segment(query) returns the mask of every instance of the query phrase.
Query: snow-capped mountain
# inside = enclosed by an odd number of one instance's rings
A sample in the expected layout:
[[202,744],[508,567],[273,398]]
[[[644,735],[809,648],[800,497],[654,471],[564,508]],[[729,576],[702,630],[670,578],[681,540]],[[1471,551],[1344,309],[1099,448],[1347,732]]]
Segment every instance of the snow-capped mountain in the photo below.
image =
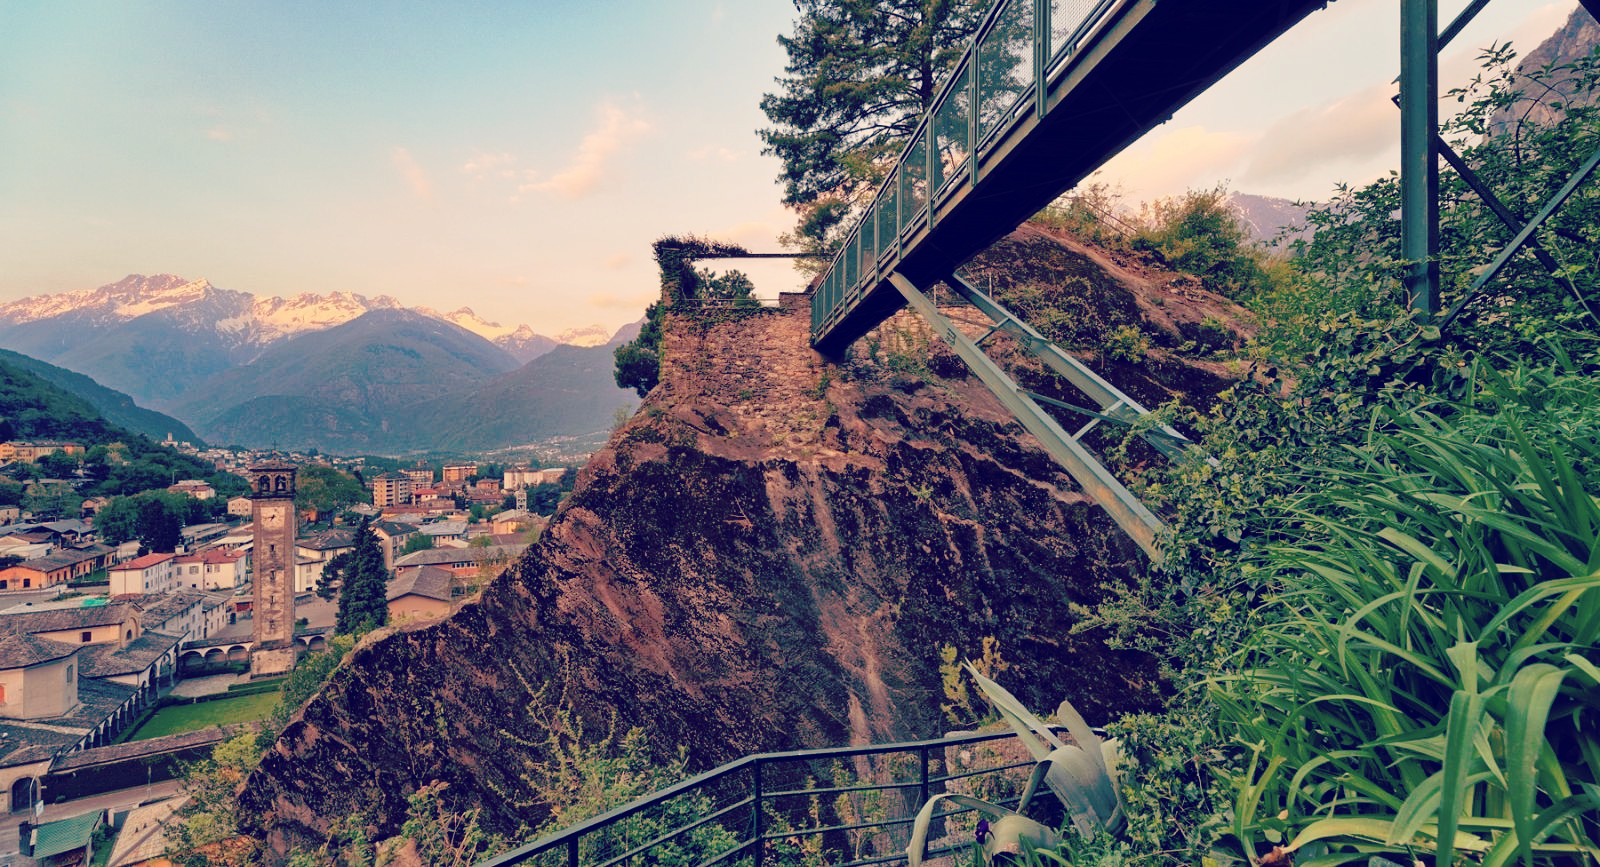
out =
[[560,344],[591,348],[605,345],[611,340],[613,332],[599,325],[594,325],[582,328],[569,329],[558,333],[555,337],[555,341]]
[[302,293],[289,298],[265,297],[218,288],[205,279],[190,281],[173,274],[131,275],[118,282],[93,289],[29,297],[0,306],[0,329],[68,316],[100,325],[119,323],[162,311],[175,311],[186,324],[235,336],[240,344],[263,346],[306,331],[319,330],[347,322],[374,309],[398,309],[403,306],[390,296],[367,297],[356,293],[337,292],[328,294]]
[[538,334],[525,324],[510,327],[486,320],[476,314],[471,308],[463,307],[449,313],[440,313],[425,307],[418,307],[417,311],[457,325],[481,336],[509,352],[520,361],[526,362],[547,352],[564,342]]
[[[347,292],[261,297],[170,274],[134,275],[98,288],[35,296],[0,305],[0,346],[91,376],[107,386],[129,393],[144,406],[173,406],[192,386],[219,371],[248,362],[285,339],[342,325],[373,311],[407,309],[390,295],[372,297]],[[420,308],[418,313],[458,325],[499,346],[523,363],[554,348],[562,341],[537,334],[527,325],[508,327],[483,319],[466,307],[446,315]],[[576,346],[602,345],[610,336],[600,327],[569,331]]]

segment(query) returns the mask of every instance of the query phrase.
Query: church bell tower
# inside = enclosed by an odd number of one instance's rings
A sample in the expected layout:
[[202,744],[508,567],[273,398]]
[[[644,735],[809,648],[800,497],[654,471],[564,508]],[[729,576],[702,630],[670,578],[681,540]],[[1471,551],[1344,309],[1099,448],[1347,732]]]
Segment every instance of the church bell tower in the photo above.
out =
[[251,678],[283,674],[293,669],[296,659],[293,637],[294,622],[295,543],[299,522],[294,505],[296,467],[282,462],[268,462],[250,467],[254,537],[253,554],[253,648],[251,654]]

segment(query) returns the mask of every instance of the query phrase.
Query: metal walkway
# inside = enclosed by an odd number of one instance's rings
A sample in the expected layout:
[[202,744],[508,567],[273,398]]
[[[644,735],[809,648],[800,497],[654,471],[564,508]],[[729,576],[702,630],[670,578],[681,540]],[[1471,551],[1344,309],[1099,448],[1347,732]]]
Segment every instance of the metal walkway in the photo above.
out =
[[835,356],[906,303],[888,279],[896,271],[915,286],[930,287],[1055,199],[1327,0],[1004,0],[991,9],[953,75],[947,81],[864,218],[850,235],[813,298],[812,345],[825,355]]

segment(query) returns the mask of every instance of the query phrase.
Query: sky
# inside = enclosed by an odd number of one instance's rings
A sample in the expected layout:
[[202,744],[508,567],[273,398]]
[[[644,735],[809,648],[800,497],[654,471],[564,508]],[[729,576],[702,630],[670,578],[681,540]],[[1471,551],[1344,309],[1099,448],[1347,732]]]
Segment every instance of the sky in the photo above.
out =
[[[317,0],[0,0],[0,301],[112,283],[130,273],[172,273],[263,296],[348,291],[446,311],[469,307],[486,319],[550,334],[595,323],[613,329],[638,318],[659,290],[649,244],[660,236],[693,233],[770,252],[794,220],[782,207],[776,159],[761,155],[759,101],[786,64],[776,36],[792,31],[796,10],[787,0],[455,0],[444,2]],[[1303,199],[1325,198],[1336,183],[1370,181],[1398,163],[1398,113],[1388,101],[1398,66],[1398,12],[1394,0],[1335,0],[1118,157],[1097,176],[1132,201],[1224,184],[1236,191]],[[1478,48],[1506,38],[1525,52],[1564,22],[1576,0],[1496,0],[1440,59],[1443,89],[1470,78]],[[797,287],[800,280],[783,261],[741,262],[764,296]],[[1465,0],[1441,0],[1441,27]]]

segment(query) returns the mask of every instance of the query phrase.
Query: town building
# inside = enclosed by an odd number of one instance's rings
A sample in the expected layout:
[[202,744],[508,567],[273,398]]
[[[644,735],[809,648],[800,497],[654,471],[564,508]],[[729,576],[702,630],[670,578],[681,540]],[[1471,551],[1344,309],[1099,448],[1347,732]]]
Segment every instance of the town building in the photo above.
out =
[[176,583],[183,588],[203,590],[223,590],[236,588],[248,582],[250,559],[248,550],[229,550],[221,548],[209,548],[190,554],[179,555],[174,561],[174,572]]
[[457,582],[455,572],[436,566],[424,565],[400,570],[389,583],[387,591],[389,622],[429,619],[448,615],[452,607],[453,589]]
[[109,571],[110,586],[109,593],[113,596],[140,594],[164,593],[176,589],[178,585],[175,572],[177,555],[169,553],[151,553],[114,566]]
[[463,483],[470,477],[475,475],[477,471],[477,464],[467,464],[447,465],[442,468],[442,480],[446,483]]
[[373,478],[370,483],[373,499],[373,505],[380,509],[409,504],[412,500],[412,480],[399,473],[386,473]]

